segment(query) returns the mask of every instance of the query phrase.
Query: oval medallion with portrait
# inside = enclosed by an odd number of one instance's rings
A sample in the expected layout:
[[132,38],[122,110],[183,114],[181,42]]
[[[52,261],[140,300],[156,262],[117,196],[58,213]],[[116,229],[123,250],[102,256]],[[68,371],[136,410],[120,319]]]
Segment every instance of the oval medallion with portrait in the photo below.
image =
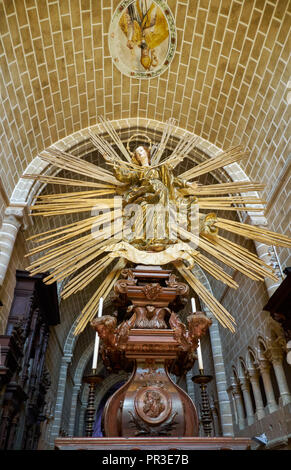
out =
[[123,0],[114,12],[109,31],[109,46],[111,55],[114,63],[117,68],[126,75],[135,78],[152,78],[158,76],[166,70],[174,56],[176,45],[176,30],[173,16],[168,6],[164,0]]
[[138,415],[145,421],[151,424],[159,424],[166,420],[169,415],[171,411],[171,399],[169,395],[165,390],[159,387],[151,386],[149,387],[143,388],[138,391],[135,400],[135,408]]

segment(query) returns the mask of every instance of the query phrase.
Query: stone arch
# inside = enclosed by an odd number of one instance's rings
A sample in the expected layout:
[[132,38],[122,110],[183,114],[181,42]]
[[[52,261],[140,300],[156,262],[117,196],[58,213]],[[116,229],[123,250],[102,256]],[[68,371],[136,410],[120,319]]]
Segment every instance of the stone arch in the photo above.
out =
[[113,374],[112,374],[103,381],[101,386],[98,390],[98,392],[95,396],[95,408],[97,412],[100,403],[104,395],[109,391],[112,386],[119,382],[123,380],[126,381],[129,379],[130,374],[125,372],[121,372]]
[[253,369],[256,368],[257,356],[256,352],[250,345],[247,349],[246,356],[246,364],[247,370]]
[[[78,155],[82,157],[94,149],[89,139],[89,129],[96,131],[100,134],[104,134],[103,130],[98,124],[81,130],[67,136],[59,140],[43,151],[45,152],[51,148],[56,148],[60,150],[71,151],[78,149]],[[138,129],[143,130],[154,136],[161,135],[164,125],[162,122],[152,119],[134,118],[111,121],[115,129],[127,137],[127,133]],[[33,197],[39,193],[45,184],[31,180],[20,178],[11,196],[10,201],[10,206],[19,205],[27,206],[31,204]],[[59,170],[55,170],[38,156],[29,163],[23,174],[57,174]],[[224,167],[225,172],[232,181],[249,181],[248,176],[238,163],[234,163]],[[196,147],[210,158],[213,158],[221,153],[221,149],[200,136]],[[265,224],[266,221],[262,213],[253,213],[249,210],[248,214],[253,223],[258,223]],[[176,139],[186,134],[192,135],[192,133],[180,127],[176,126],[173,130],[171,138]]]
[[64,354],[72,354],[74,349],[77,338],[78,337],[73,334],[75,327],[77,321],[75,320],[73,324],[72,324],[68,333],[67,334],[66,339],[64,345]]
[[[17,229],[16,235],[21,223],[26,223],[27,209],[32,203],[33,198],[42,191],[46,184],[20,177],[10,199],[9,206],[5,211],[22,211],[21,220]],[[94,149],[89,139],[89,129],[96,131],[100,134],[104,133],[102,128],[97,124],[73,133],[57,141],[52,145],[44,150],[44,152],[52,148],[57,148],[62,150],[71,151],[80,157],[80,158],[90,152]],[[130,118],[111,121],[112,125],[121,135],[122,139],[128,138],[129,133],[138,129],[146,132],[155,137],[161,134],[165,123],[152,119],[140,118]],[[37,155],[28,165],[22,174],[34,174],[38,175],[49,174],[56,175],[58,171],[44,161]],[[224,173],[227,177],[216,177],[220,181],[224,181],[229,179],[233,181],[249,181],[248,176],[238,163],[234,163],[224,167]],[[212,158],[218,155],[223,151],[220,148],[199,136],[198,138],[197,149],[207,157]],[[266,225],[267,222],[262,213],[254,213],[250,211],[242,213],[237,213],[240,220],[244,219],[248,217],[250,223],[257,224]],[[191,132],[176,125],[173,130],[171,138],[173,140],[185,135],[193,135]],[[11,248],[11,252],[7,257],[2,268],[3,273],[0,277],[0,285],[4,280],[12,252]],[[5,237],[6,233],[4,230],[1,236]],[[12,249],[15,241],[15,238],[12,243]],[[254,192],[249,194],[258,195]]]
[[237,366],[233,365],[232,364],[231,370],[232,368],[233,380],[238,383],[239,374],[237,368]]
[[238,371],[239,377],[242,377],[246,375],[247,371],[246,363],[244,358],[240,356],[238,359]]
[[265,357],[264,355],[267,350],[267,342],[265,338],[263,336],[259,335],[257,338],[257,342],[258,348],[257,347],[258,355],[258,359],[260,360],[265,359]]
[[[94,347],[94,343],[90,343],[85,350],[79,360],[76,366],[74,377],[74,383],[76,384],[81,382],[83,375],[89,360],[93,353]],[[97,376],[101,371],[104,365],[100,362],[97,367],[96,372]]]
[[[73,150],[77,148],[80,157],[92,150],[88,138],[88,127],[56,142],[52,147],[56,147],[65,150]],[[163,125],[158,121],[147,119],[141,119],[134,118],[130,119],[122,119],[119,121],[111,121],[115,128],[120,130],[120,132],[125,134],[129,131],[138,127],[154,134],[161,133]],[[28,205],[32,199],[41,189],[41,184],[35,184],[30,180],[20,179],[11,197],[10,204],[19,204]],[[49,175],[53,169],[38,157],[34,157],[36,158],[29,164],[24,173],[44,174],[46,171]],[[249,180],[246,174],[237,163],[224,167],[229,178],[234,181]],[[210,159],[221,153],[220,149],[199,136],[199,142],[197,147],[204,152]],[[70,329],[65,342],[64,351],[64,355],[70,355],[74,349],[76,338],[73,333],[75,327],[76,319]],[[210,341],[217,346],[217,340],[218,336],[221,348],[220,336],[218,327],[212,314],[210,314],[214,321],[212,331],[217,330],[214,335],[217,335],[215,341]],[[191,133],[177,126],[174,131],[174,137],[178,137],[184,134]],[[207,278],[200,269],[203,282],[211,293],[211,288]],[[90,127],[93,129],[101,132],[100,125]],[[220,400],[224,404],[229,400],[225,397]],[[224,393],[222,389],[220,392],[221,398]],[[209,312],[205,305],[204,309]],[[221,349],[219,355],[222,357]],[[253,217],[250,211],[249,216]],[[216,383],[221,383],[218,379]],[[218,375],[222,373],[217,371]],[[258,214],[255,215],[257,220]],[[261,219],[260,223],[264,223]]]

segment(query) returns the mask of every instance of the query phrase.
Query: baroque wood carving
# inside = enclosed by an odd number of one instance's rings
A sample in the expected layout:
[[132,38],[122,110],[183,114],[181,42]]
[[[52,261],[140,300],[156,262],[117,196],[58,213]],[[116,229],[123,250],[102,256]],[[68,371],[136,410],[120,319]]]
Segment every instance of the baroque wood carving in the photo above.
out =
[[[109,437],[168,436],[192,436],[198,434],[198,419],[195,407],[186,393],[171,380],[170,373],[181,375],[191,368],[195,360],[198,341],[207,331],[212,322],[201,312],[189,315],[186,326],[179,318],[178,311],[186,303],[189,290],[187,285],[179,282],[173,272],[160,269],[151,270],[145,266],[140,268],[123,270],[122,279],[116,282],[114,288],[116,307],[126,312],[126,320],[117,325],[118,310],[115,316],[104,315],[92,321],[91,325],[98,333],[101,340],[101,352],[104,363],[109,370],[129,369],[133,364],[133,370],[130,380],[110,398],[106,405],[103,419],[105,435]],[[117,416],[114,421],[111,416]]]
[[44,364],[49,335],[49,326],[59,323],[59,315],[56,285],[46,286],[42,283],[43,275],[29,276],[27,272],[17,271],[16,276],[16,284],[13,301],[7,324],[5,335],[0,335],[0,394],[1,398],[0,443],[0,449],[17,450],[33,450],[37,449],[42,424],[46,419],[45,415],[46,393],[50,386],[50,376]]

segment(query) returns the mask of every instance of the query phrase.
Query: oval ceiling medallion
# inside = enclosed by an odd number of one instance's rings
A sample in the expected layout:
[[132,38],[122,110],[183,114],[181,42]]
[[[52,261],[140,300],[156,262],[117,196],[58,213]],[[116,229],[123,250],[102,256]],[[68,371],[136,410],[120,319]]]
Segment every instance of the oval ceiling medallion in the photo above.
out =
[[130,77],[137,78],[152,78],[157,76],[164,72],[168,67],[174,55],[176,47],[176,30],[173,16],[168,6],[164,0],[124,0],[119,5],[115,11],[112,19],[109,31],[109,46],[111,55],[116,66],[122,73]]

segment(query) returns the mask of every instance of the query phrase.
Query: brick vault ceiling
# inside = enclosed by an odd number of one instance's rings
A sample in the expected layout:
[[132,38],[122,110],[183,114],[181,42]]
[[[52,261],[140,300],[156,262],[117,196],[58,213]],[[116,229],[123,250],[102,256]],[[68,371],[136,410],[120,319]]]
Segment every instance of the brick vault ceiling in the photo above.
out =
[[177,31],[177,51],[167,71],[157,78],[146,80],[133,79],[121,74],[112,63],[108,46],[108,33],[111,17],[120,0],[0,0],[0,85],[1,91],[0,114],[0,146],[1,158],[0,175],[8,197],[29,162],[43,149],[78,130],[96,124],[98,114],[113,120],[130,117],[142,117],[163,121],[174,116],[179,126],[193,132],[223,149],[240,142],[252,152],[250,158],[244,167],[250,177],[273,182],[286,160],[288,115],[287,110],[288,81],[290,77],[290,24],[291,4],[289,0],[167,0],[175,19]]

